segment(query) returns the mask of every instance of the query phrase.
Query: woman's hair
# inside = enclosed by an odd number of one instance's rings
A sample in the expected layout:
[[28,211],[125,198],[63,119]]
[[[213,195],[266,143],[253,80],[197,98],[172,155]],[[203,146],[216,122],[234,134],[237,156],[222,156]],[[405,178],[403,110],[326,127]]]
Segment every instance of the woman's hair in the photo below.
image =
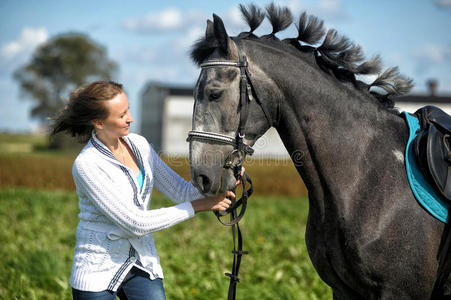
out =
[[91,136],[91,133],[93,129],[92,120],[102,120],[108,118],[108,112],[103,102],[103,101],[112,99],[117,95],[123,92],[122,85],[111,81],[97,81],[74,90],[70,95],[69,102],[66,106],[54,120],[51,130],[51,137],[60,132],[65,132],[78,139],[79,141],[84,142],[88,141]]

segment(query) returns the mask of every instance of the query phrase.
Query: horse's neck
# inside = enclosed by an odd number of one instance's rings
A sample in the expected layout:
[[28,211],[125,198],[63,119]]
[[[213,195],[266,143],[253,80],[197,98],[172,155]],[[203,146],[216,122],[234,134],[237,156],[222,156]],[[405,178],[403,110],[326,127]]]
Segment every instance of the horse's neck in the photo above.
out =
[[282,139],[309,191],[309,197],[316,202],[311,204],[323,214],[326,206],[342,206],[336,209],[352,209],[352,203],[345,203],[355,198],[362,186],[371,185],[372,176],[381,176],[387,170],[381,170],[388,164],[397,164],[402,160],[406,138],[406,128],[402,119],[398,116],[387,111],[371,101],[377,101],[365,96],[358,91],[354,92],[345,87],[335,90],[331,87],[324,86],[325,81],[309,87],[304,86],[294,93],[297,97],[287,99],[281,109],[282,120],[277,129]]

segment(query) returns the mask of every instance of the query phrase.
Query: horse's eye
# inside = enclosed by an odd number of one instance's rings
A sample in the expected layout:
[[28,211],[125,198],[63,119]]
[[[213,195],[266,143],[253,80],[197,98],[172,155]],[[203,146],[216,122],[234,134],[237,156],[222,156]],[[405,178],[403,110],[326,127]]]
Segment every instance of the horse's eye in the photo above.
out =
[[221,97],[223,93],[223,91],[221,90],[210,90],[208,93],[208,99],[211,101],[218,101]]

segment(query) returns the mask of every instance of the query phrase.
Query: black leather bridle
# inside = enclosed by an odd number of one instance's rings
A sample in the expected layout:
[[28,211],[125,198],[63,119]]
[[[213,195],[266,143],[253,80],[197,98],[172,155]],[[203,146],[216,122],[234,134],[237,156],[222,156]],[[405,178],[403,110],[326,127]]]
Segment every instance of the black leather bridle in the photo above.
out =
[[[233,251],[234,256],[233,260],[232,273],[224,274],[230,278],[230,283],[228,295],[228,300],[234,300],[236,296],[236,285],[239,281],[238,274],[241,261],[241,256],[249,253],[242,250],[242,235],[238,223],[243,216],[247,206],[247,200],[253,192],[252,182],[249,176],[245,173],[241,176],[242,165],[246,156],[254,154],[254,149],[244,142],[246,125],[249,113],[249,105],[252,101],[256,101],[261,107],[268,121],[270,127],[272,127],[272,122],[269,112],[258,96],[251,74],[249,71],[247,59],[242,50],[241,40],[236,37],[232,37],[237,47],[238,51],[239,61],[223,60],[210,60],[200,65],[202,69],[216,67],[236,67],[240,69],[240,118],[237,133],[235,137],[218,133],[202,131],[189,131],[187,141],[190,142],[194,140],[205,142],[210,142],[228,145],[232,145],[235,149],[226,157],[223,167],[225,169],[232,169],[235,177],[240,180],[243,188],[243,196],[237,201],[231,198],[232,204],[225,212],[215,211],[217,218],[223,225],[232,226],[233,244]],[[223,221],[220,217],[230,214],[230,222]],[[238,234],[238,248],[236,246],[235,237],[236,239],[235,226]],[[250,188],[247,190],[246,183],[250,183]],[[241,211],[237,211],[241,205]]]
[[[236,151],[242,152],[244,158],[246,154],[252,155],[254,151],[251,147],[244,142],[245,134],[245,130],[249,112],[248,106],[254,99],[261,107],[264,113],[270,128],[273,124],[268,109],[261,101],[256,88],[251,74],[248,68],[248,64],[247,59],[242,50],[241,40],[236,37],[232,37],[237,47],[239,57],[239,61],[221,60],[213,59],[201,64],[201,68],[222,67],[236,67],[240,69],[240,119],[237,133],[235,137],[227,135],[212,132],[200,131],[189,131],[187,141],[196,140],[201,140],[231,145],[234,146]],[[225,168],[230,168],[230,163],[226,158]]]
[[[249,106],[252,101],[256,101],[261,106],[270,127],[272,126],[272,121],[269,112],[258,96],[252,77],[251,73],[249,72],[247,59],[242,50],[241,40],[236,37],[231,37],[237,46],[239,61],[223,60],[209,60],[200,65],[202,69],[216,67],[236,67],[240,69],[240,116],[238,129],[235,137],[219,133],[203,131],[197,131],[193,130],[188,133],[187,141],[190,142],[194,140],[206,142],[210,142],[228,145],[232,145],[235,149],[226,157],[223,167],[225,169],[232,169],[236,178],[241,180],[243,187],[243,198],[233,203],[225,213],[217,213],[219,221],[225,225],[233,225],[238,223],[244,213],[247,199],[252,192],[252,182],[246,172],[241,179],[240,177],[241,168],[246,156],[254,154],[254,149],[244,142],[246,125],[249,113]],[[243,206],[240,213],[230,222],[224,222],[219,218],[229,213],[241,205]],[[250,182],[250,189],[246,190],[245,183]]]

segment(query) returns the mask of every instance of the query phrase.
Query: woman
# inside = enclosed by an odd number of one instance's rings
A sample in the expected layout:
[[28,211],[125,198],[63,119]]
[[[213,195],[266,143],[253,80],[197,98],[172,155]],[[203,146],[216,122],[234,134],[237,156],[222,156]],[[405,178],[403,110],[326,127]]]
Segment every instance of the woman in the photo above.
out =
[[[193,217],[196,212],[214,210],[226,210],[232,202],[225,197],[236,197],[231,191],[216,197],[204,197],[191,183],[187,182],[168,167],[151,147],[144,137],[129,132],[130,125],[133,121],[129,108],[128,99],[119,83],[99,81],[80,88],[71,93],[69,103],[55,122],[52,135],[63,131],[88,142],[75,160],[72,172],[79,200],[80,220],[77,230],[71,278],[71,283],[74,299],[116,299],[116,295],[125,299],[165,299],[162,281],[163,275],[155,247],[152,233]],[[171,207],[149,210],[151,193],[154,186],[173,201],[177,205]]]

